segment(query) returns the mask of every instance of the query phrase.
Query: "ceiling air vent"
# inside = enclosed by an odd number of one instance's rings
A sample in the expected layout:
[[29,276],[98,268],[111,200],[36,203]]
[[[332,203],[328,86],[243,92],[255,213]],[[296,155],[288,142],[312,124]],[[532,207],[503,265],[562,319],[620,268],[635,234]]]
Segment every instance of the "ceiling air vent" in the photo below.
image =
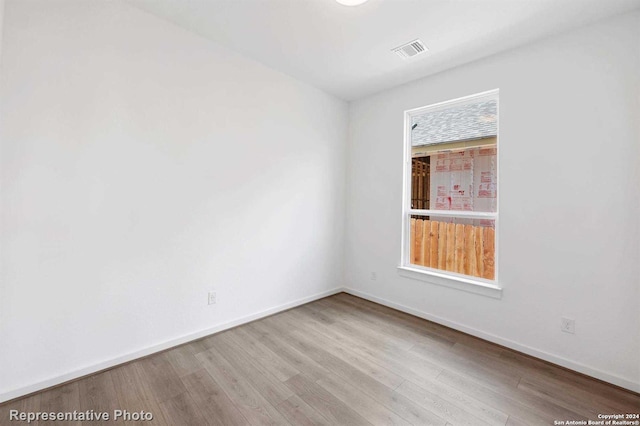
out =
[[425,52],[428,50],[422,41],[418,39],[407,43],[393,49],[391,50],[399,56],[403,58],[408,58]]

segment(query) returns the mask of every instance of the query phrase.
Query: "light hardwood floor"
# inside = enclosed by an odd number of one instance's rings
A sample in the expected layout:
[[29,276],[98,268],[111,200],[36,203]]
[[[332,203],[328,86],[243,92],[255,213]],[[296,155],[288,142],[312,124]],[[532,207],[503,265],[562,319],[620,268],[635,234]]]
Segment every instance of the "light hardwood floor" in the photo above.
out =
[[[0,425],[20,424],[8,421],[9,410],[58,412],[95,410],[112,412],[116,409],[153,412],[154,421],[127,424],[179,425],[314,424],[358,425],[553,425],[555,420],[598,420],[597,414],[640,413],[640,396],[421,319],[345,294],[339,294],[45,391],[0,406]],[[64,423],[40,422],[47,425]]]

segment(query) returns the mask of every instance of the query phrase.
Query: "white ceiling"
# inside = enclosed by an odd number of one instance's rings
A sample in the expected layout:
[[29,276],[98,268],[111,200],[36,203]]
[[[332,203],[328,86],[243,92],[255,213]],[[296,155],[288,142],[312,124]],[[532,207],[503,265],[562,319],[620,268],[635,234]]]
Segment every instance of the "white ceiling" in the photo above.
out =
[[[352,100],[562,31],[640,7],[640,0],[371,0],[358,7],[345,7],[332,0],[126,0],[131,4],[208,38],[220,44],[346,100]],[[429,48],[429,52],[404,61],[389,50],[419,37]]]

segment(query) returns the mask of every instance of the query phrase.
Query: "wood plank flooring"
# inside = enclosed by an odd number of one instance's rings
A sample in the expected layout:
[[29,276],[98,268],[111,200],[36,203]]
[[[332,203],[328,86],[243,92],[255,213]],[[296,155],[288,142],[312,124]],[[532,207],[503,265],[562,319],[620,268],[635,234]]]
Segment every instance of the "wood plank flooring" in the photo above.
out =
[[[0,425],[21,424],[9,421],[9,410],[58,412],[120,410],[152,412],[155,420],[143,422],[110,421],[106,424],[167,425],[392,425],[553,425],[555,420],[598,420],[598,414],[640,413],[640,396],[430,322],[342,293],[39,393],[0,405]],[[82,424],[77,423],[41,421],[30,424]]]

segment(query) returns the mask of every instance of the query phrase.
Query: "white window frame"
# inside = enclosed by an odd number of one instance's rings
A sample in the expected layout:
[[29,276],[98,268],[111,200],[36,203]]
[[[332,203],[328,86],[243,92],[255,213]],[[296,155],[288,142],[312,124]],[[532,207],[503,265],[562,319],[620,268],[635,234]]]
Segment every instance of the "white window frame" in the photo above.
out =
[[[496,298],[502,298],[502,287],[498,284],[499,260],[499,200],[500,196],[499,147],[499,89],[493,90],[405,111],[404,116],[404,161],[403,172],[402,233],[401,258],[398,272],[402,276],[452,288]],[[480,101],[497,100],[497,134],[496,138],[497,156],[496,170],[498,175],[497,186],[496,212],[480,212],[422,209],[413,209],[411,205],[412,141],[412,118],[427,112]],[[411,264],[410,253],[410,219],[412,215],[427,216],[437,216],[476,219],[489,219],[494,220],[495,232],[495,280],[490,280],[422,266]]]

